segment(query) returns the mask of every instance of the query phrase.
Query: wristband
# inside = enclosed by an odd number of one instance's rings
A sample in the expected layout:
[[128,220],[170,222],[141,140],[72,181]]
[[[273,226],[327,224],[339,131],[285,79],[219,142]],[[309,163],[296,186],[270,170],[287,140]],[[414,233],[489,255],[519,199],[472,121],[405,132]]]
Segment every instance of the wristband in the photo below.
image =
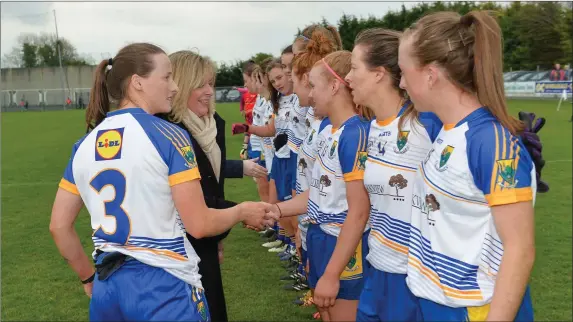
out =
[[93,281],[95,277],[95,271],[88,279],[84,280],[81,281],[82,284],[87,284],[93,282]]
[[279,218],[282,218],[282,212],[278,204],[274,204],[276,205],[278,210],[279,210]]

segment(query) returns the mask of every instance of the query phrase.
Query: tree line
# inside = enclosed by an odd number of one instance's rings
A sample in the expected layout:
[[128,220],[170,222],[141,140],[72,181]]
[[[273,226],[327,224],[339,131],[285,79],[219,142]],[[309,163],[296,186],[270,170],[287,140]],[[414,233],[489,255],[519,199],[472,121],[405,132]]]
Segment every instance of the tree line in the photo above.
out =
[[[503,35],[504,65],[505,70],[535,70],[538,66],[542,69],[549,69],[556,63],[566,64],[572,61],[572,41],[573,15],[571,2],[512,2],[508,3],[442,2],[429,3],[425,2],[407,9],[403,4],[400,10],[387,12],[383,17],[377,17],[375,13],[366,18],[343,14],[336,24],[340,33],[344,50],[352,50],[355,37],[361,30],[377,27],[403,31],[421,17],[429,13],[440,11],[454,11],[464,14],[472,10],[492,10],[497,14]],[[54,35],[44,34],[39,36],[31,35],[20,35],[19,43],[10,54],[4,57],[4,61],[12,66],[25,67],[59,66],[57,54],[57,42]],[[241,68],[245,61],[238,60],[230,63],[218,63],[217,86],[238,86],[243,84]],[[72,43],[61,37],[59,43],[62,49],[62,65],[74,65],[93,64],[93,59],[80,57]],[[247,59],[259,62],[273,55],[266,53],[258,53]],[[323,19],[319,23],[326,25],[328,21]],[[294,36],[300,34],[300,28]]]

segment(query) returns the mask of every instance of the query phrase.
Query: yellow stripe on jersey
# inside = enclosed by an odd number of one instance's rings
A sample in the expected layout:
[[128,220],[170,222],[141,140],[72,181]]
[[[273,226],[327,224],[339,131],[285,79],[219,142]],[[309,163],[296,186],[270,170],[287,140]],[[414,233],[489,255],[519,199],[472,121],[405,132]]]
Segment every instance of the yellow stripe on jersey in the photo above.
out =
[[351,172],[344,174],[343,177],[345,182],[353,181],[358,180],[363,180],[364,178],[364,170],[355,170]]
[[493,193],[485,196],[489,206],[495,206],[515,203],[527,201],[531,201],[533,198],[533,192],[531,187],[526,187],[522,188],[511,188]]
[[408,253],[408,247],[399,244],[393,241],[388,239],[380,233],[377,231],[371,230],[371,235],[375,237],[379,242],[388,247],[396,251],[407,255]]
[[475,300],[483,300],[481,290],[460,290],[449,287],[442,284],[439,277],[436,272],[433,271],[425,266],[415,257],[409,256],[408,262],[409,266],[413,267],[426,277],[437,286],[443,290],[444,294],[450,297],[458,299]]
[[172,186],[185,182],[190,181],[197,179],[201,178],[200,177],[199,171],[197,167],[191,169],[180,172],[169,176],[169,185]]
[[[490,193],[494,192],[495,191],[497,178],[498,168],[497,162],[494,161],[490,185]],[[499,136],[496,124],[492,123],[494,128],[495,134],[495,159],[493,160],[499,160],[501,159],[499,153]]]
[[63,178],[62,178],[59,184],[59,187],[67,191],[76,195],[80,195],[80,194],[75,184],[72,183]]
[[182,261],[186,261],[189,260],[185,257],[179,254],[172,251],[167,250],[163,250],[153,249],[143,247],[131,246],[121,246],[124,248],[128,250],[137,251],[145,251],[153,253],[159,255],[168,257],[177,260]]
[[486,304],[486,305],[475,307],[467,307],[467,315],[468,321],[484,321],[486,320],[490,310],[490,304]]

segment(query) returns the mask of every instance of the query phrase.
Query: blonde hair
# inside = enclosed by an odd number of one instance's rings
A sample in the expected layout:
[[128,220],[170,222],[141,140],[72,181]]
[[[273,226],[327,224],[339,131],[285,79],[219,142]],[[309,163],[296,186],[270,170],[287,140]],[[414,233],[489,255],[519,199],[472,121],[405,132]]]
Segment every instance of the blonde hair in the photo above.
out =
[[[187,102],[192,91],[205,85],[204,83],[206,75],[212,74],[215,81],[216,71],[216,66],[211,59],[188,50],[184,50],[173,53],[169,56],[172,66],[173,74],[173,78],[179,89],[173,100],[172,107],[169,117],[172,122],[179,123],[182,121],[187,109]],[[215,97],[214,95],[209,106],[210,114],[213,114],[215,110]]]

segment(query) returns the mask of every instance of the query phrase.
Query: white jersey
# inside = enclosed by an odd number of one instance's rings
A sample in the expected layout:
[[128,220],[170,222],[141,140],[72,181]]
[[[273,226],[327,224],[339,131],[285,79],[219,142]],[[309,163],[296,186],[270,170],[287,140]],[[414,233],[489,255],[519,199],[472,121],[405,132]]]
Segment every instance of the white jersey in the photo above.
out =
[[313,107],[309,107],[307,111],[307,113],[305,117],[305,124],[307,129],[307,133],[315,119],[314,110],[314,108]]
[[[275,137],[262,137],[263,150],[263,154],[268,174],[270,174],[272,167],[272,161],[274,157],[274,153],[273,138]],[[275,118],[273,105],[271,101],[266,100],[264,116],[264,120],[263,125],[267,125],[271,122],[274,122],[273,118]]]
[[90,215],[95,249],[105,252],[121,252],[151,266],[163,268],[168,272],[195,287],[202,288],[198,267],[199,259],[186,237],[186,232],[172,199],[171,186],[200,178],[189,135],[178,127],[147,113],[141,108],[130,108],[110,112],[101,124],[74,145],[71,158],[60,183],[60,187],[81,197]]
[[[252,126],[265,126],[265,119],[267,106],[266,104],[267,102],[265,98],[257,94],[257,98],[253,110],[253,117]],[[251,134],[249,140],[251,147],[252,151],[263,151],[263,145],[262,138],[254,134]]]
[[497,121],[487,109],[480,108],[469,115],[456,125],[444,125],[427,156],[420,166],[414,181],[413,202],[408,261],[407,283],[414,295],[450,307],[482,306],[491,302],[497,276],[503,254],[503,245],[497,232],[490,207],[494,206],[534,200],[536,188],[535,169],[531,158],[519,138],[514,136]]
[[[316,143],[318,140],[318,134],[331,122],[327,117],[323,120],[320,119],[313,121],[306,137],[300,148],[301,153],[298,154],[296,185],[296,194],[300,194],[306,191],[310,188],[310,181],[312,177],[312,170],[314,166],[318,146]],[[306,235],[308,228],[308,214],[303,214],[298,216],[298,226],[301,236],[301,244],[303,249],[306,250]]]
[[[286,96],[281,96],[279,99],[279,109],[277,114],[275,118],[275,123],[276,135],[285,133],[288,137],[289,125],[292,121],[294,114],[294,110],[299,106],[298,97],[294,94]],[[290,158],[290,149],[288,144],[286,144],[274,153],[275,157],[282,158]]]
[[433,140],[443,125],[435,115],[428,113],[421,113],[418,120],[404,119],[402,129],[398,126],[402,115],[406,108],[404,105],[398,115],[386,120],[373,120],[370,127],[368,146],[368,156],[364,177],[364,183],[369,195],[371,205],[370,216],[370,224],[371,230],[368,238],[369,248],[367,259],[374,268],[378,270],[391,273],[406,274],[407,267],[413,185],[416,170],[431,148]]
[[340,128],[333,128],[331,124],[327,125],[318,135],[318,152],[316,156],[316,161],[313,167],[311,185],[309,196],[308,211],[310,222],[314,224],[320,224],[322,230],[328,234],[338,237],[342,225],[345,221],[348,209],[348,204],[346,194],[346,181],[363,180],[366,158],[367,160],[367,145],[369,122],[355,115],[342,124]]
[[298,100],[298,95],[296,104],[292,107],[291,112],[291,122],[289,122],[287,131],[288,137],[288,143],[289,147],[293,153],[298,154],[300,146],[302,143],[307,133],[308,128],[306,121],[307,116],[309,107],[300,106]]

